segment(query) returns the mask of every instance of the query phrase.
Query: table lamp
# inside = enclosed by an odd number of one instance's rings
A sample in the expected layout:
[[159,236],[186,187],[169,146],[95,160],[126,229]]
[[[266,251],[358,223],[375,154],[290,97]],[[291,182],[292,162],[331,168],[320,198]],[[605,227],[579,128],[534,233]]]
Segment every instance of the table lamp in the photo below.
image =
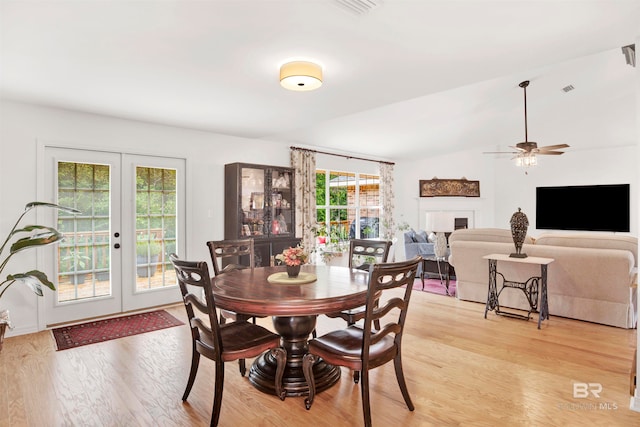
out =
[[436,232],[436,239],[434,245],[434,253],[437,258],[444,258],[447,254],[447,241],[445,233],[454,231],[454,219],[449,213],[443,212],[436,212],[431,214],[430,215],[430,219],[431,231]]

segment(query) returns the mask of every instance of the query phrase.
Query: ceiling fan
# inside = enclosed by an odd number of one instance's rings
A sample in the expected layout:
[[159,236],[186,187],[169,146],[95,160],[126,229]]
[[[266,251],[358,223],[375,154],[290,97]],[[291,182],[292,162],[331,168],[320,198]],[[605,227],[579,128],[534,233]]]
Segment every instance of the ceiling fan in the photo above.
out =
[[484,152],[484,154],[515,154],[514,158],[519,166],[532,166],[537,164],[536,155],[560,155],[565,153],[562,151],[557,151],[557,150],[570,147],[566,144],[551,145],[542,147],[538,147],[537,143],[532,141],[528,141],[527,114],[526,89],[530,83],[528,80],[520,83],[519,86],[523,88],[524,92],[524,107],[525,129],[525,141],[509,147],[518,151],[500,152]]

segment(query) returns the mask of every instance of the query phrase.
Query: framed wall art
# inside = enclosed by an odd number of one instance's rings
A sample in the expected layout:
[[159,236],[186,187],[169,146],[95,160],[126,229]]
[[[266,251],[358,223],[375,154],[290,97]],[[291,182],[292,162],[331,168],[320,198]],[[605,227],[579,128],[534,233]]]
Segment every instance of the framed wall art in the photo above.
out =
[[465,178],[459,179],[442,179],[434,178],[430,180],[419,180],[419,193],[420,197],[446,197],[450,196],[467,197],[480,197],[480,190],[479,181],[470,181]]

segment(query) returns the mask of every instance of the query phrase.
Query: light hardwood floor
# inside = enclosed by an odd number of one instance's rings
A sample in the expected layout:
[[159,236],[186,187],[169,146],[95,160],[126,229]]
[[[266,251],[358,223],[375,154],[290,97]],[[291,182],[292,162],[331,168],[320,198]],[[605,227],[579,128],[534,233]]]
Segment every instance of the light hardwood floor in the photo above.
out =
[[[371,375],[372,422],[377,426],[629,426],[640,425],[640,413],[629,410],[629,375],[636,343],[636,330],[627,330],[553,317],[538,331],[535,320],[525,321],[488,314],[488,320],[483,318],[484,305],[416,291],[413,295],[403,345],[404,368],[409,390],[416,408],[413,413],[407,410],[397,385],[392,363],[374,370]],[[0,426],[204,426],[209,424],[212,401],[214,367],[204,358],[188,403],[181,402],[190,362],[190,333],[186,325],[63,351],[56,351],[50,331],[6,339],[0,358]],[[310,411],[304,410],[303,397],[289,397],[284,402],[258,391],[239,375],[236,362],[226,363],[225,383],[220,426],[362,426],[360,391],[346,370],[336,385],[318,395]],[[602,384],[600,398],[573,398],[573,386],[576,382]],[[341,321],[320,316],[318,323],[319,334],[344,325]],[[167,308],[170,313],[185,321],[184,307],[180,305]],[[261,319],[270,328],[270,319]]]

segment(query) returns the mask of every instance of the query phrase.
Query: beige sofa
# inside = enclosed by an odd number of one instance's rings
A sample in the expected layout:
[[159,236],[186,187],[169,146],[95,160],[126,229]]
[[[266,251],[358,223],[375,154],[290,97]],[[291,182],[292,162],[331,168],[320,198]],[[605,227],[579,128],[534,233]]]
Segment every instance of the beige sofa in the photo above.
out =
[[[548,267],[549,314],[624,328],[635,328],[637,318],[637,264],[638,238],[624,235],[575,233],[577,234],[545,234],[534,240],[527,236],[522,252],[528,255],[555,259]],[[453,232],[449,239],[451,254],[448,262],[455,267],[457,281],[456,290],[459,299],[486,303],[488,290],[488,261],[482,257],[491,253],[509,254],[516,251],[509,229],[466,229]],[[524,282],[530,277],[540,275],[540,266],[502,262],[498,262],[497,269],[507,280]],[[500,305],[506,307],[528,309],[528,304],[521,290],[508,288],[500,296]],[[499,278],[498,282],[499,290],[501,282]]]

